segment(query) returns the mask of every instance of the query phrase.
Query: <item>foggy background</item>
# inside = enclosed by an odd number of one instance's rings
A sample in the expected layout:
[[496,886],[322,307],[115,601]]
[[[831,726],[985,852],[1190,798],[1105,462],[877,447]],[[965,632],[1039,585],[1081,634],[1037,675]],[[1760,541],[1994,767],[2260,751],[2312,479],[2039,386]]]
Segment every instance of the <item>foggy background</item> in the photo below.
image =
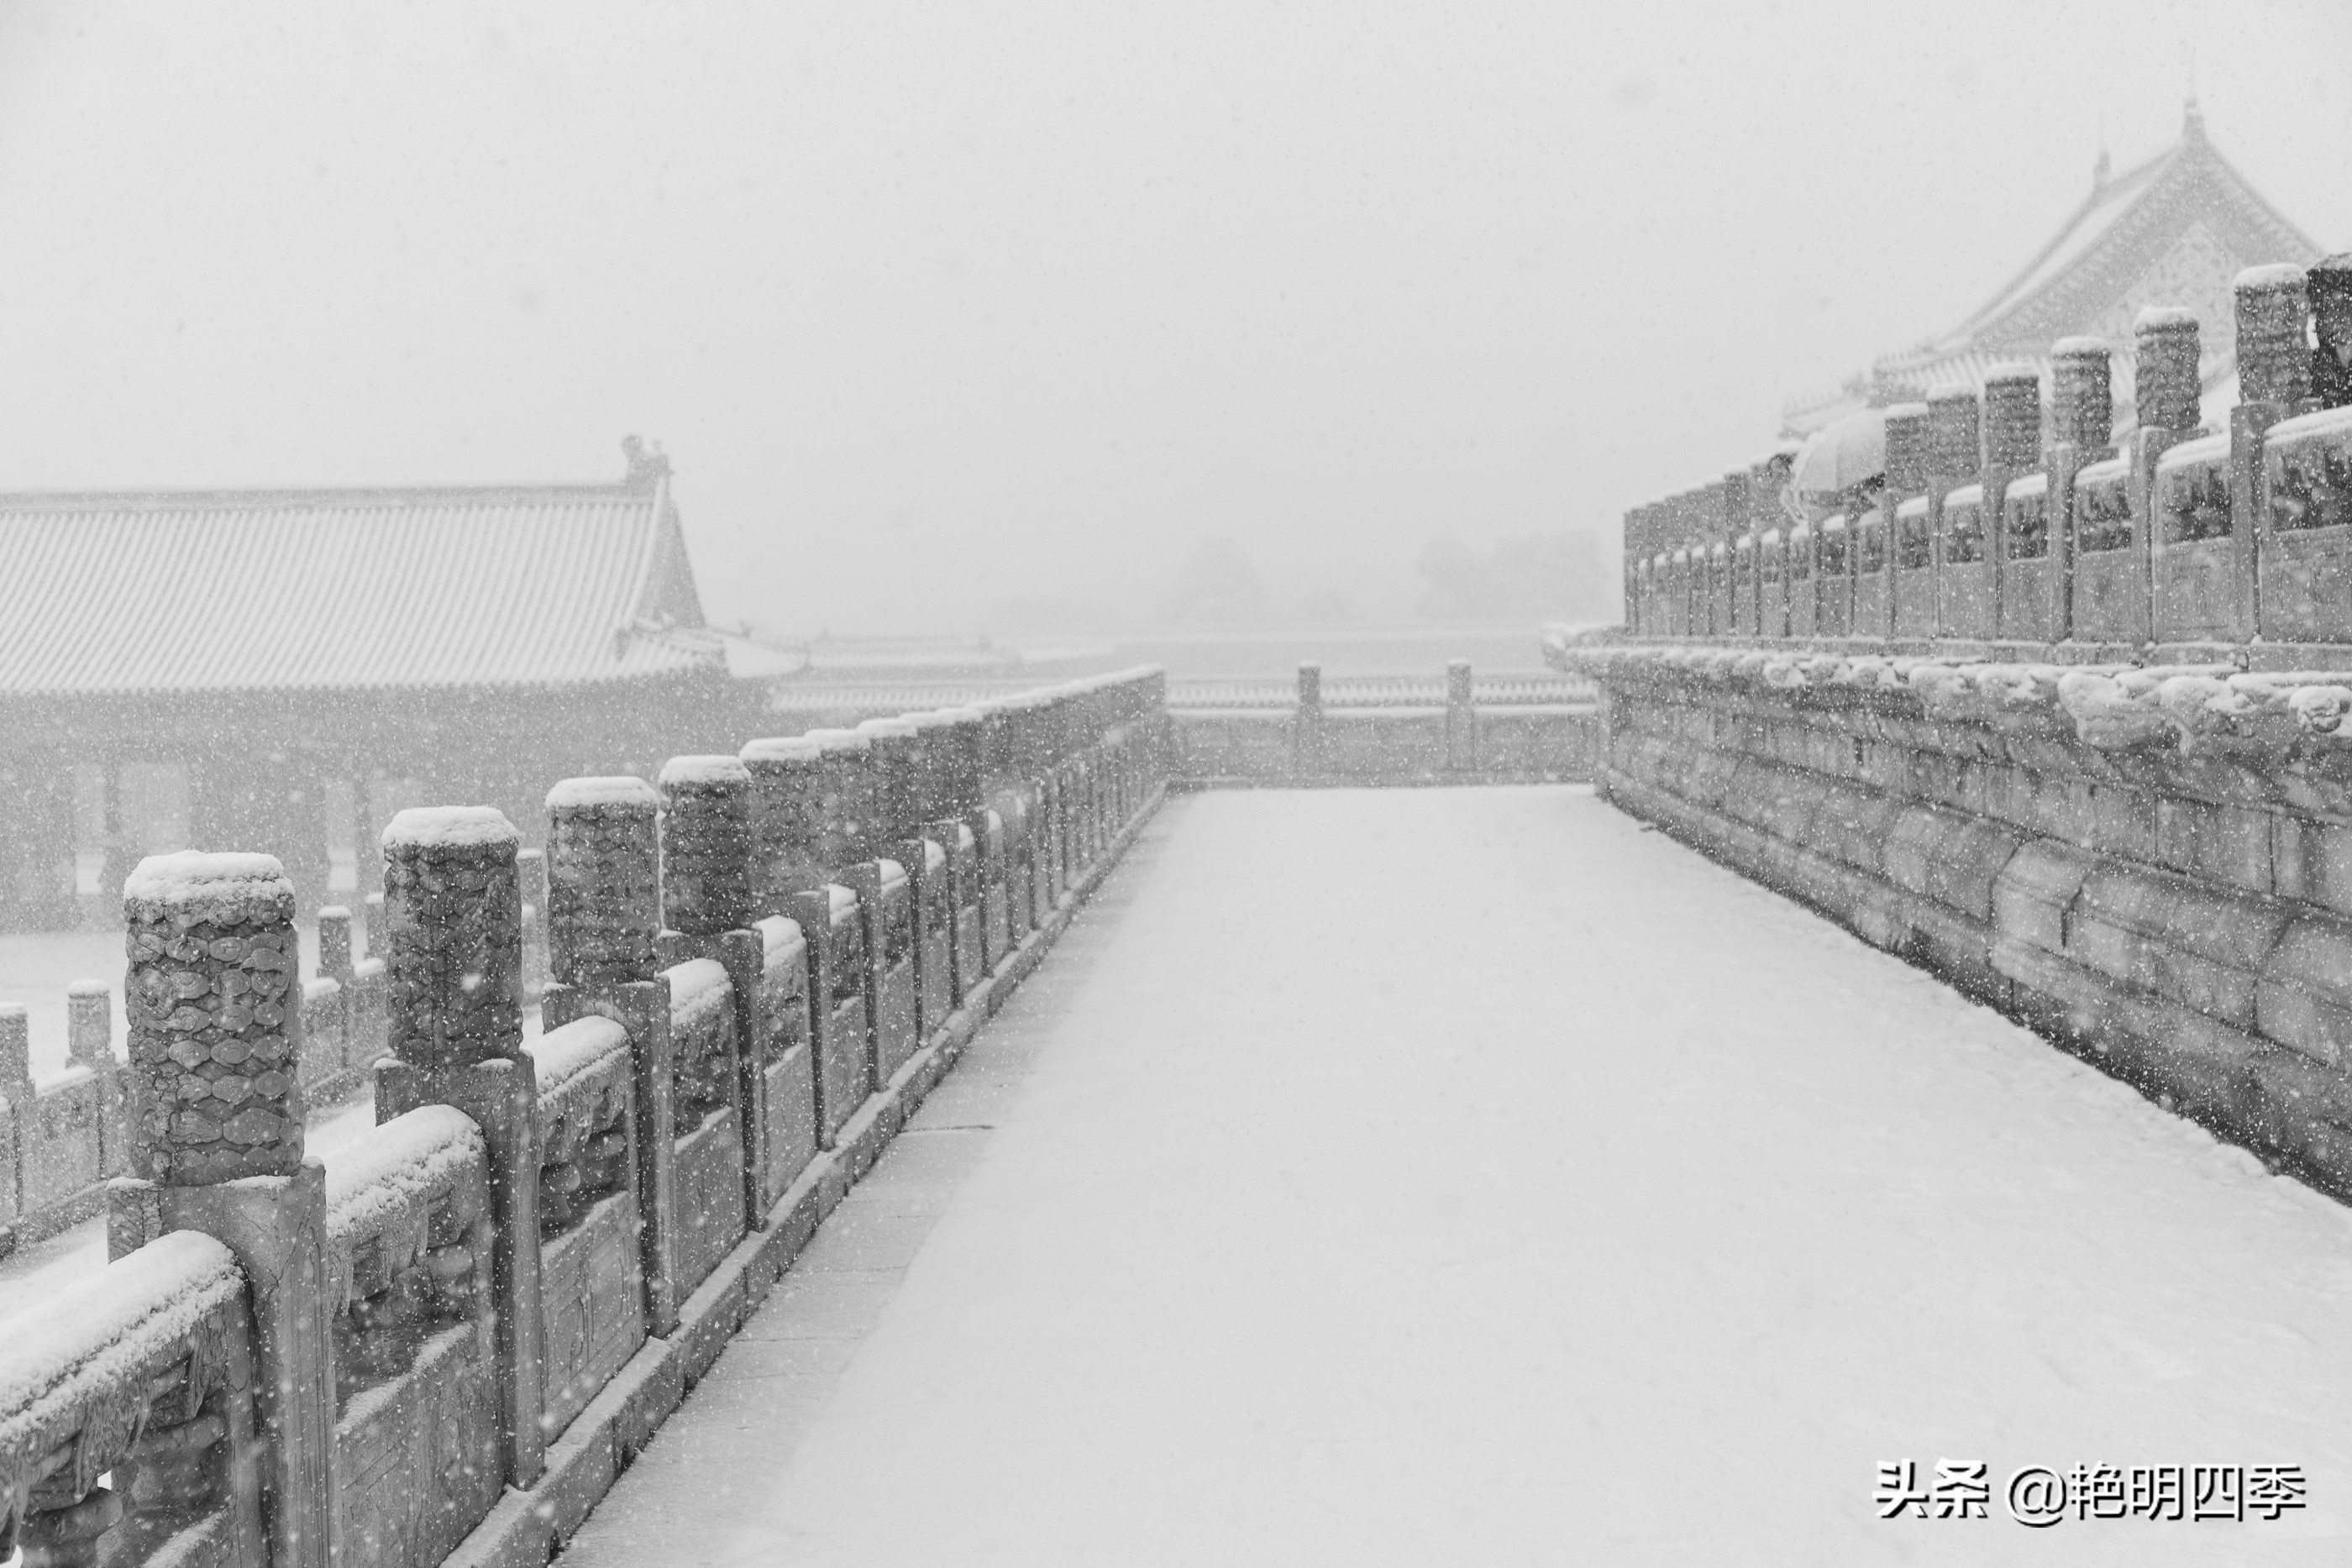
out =
[[341,7],[18,0],[0,6],[0,488],[617,479],[625,432],[665,443],[709,615],[773,632],[1087,629],[1147,622],[1614,614],[1618,514],[1762,454],[1787,400],[1956,322],[2007,280],[2084,196],[2103,140],[2120,171],[2175,140],[2192,75],[2214,143],[2323,246],[2352,246],[2352,7],[2340,4],[1802,5],[412,5]]

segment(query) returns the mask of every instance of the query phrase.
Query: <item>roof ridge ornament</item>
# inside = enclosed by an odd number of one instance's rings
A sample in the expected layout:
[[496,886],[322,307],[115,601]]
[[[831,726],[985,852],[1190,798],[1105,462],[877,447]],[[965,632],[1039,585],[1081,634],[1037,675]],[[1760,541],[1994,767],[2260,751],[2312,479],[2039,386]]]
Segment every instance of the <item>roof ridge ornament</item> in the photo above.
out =
[[628,465],[625,483],[633,487],[651,489],[671,473],[671,465],[657,441],[647,441],[635,434],[628,434],[622,439],[621,445]]

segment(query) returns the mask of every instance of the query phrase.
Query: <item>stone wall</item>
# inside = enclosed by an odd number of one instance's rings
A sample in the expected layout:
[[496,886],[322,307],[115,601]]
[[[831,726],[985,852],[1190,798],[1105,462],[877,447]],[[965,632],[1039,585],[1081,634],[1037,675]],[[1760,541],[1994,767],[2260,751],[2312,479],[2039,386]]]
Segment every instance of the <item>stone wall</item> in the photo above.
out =
[[1558,657],[1601,683],[1606,719],[1598,784],[1609,799],[1737,869],[1817,908],[1874,945],[1922,965],[2156,1098],[2344,1200],[2352,1194],[2352,679],[2335,674],[2263,675],[2227,666],[2105,670],[1862,654],[1668,645],[1560,648]]
[[[293,984],[293,885],[266,854],[153,856],[127,883],[132,1061],[115,1077],[83,1067],[69,1093],[124,1146],[92,1145],[101,1167],[131,1171],[105,1188],[111,1262],[0,1332],[0,1558],[21,1545],[26,1568],[96,1563],[419,1568],[441,1562],[543,1563],[635,1455],[1009,989],[1030,971],[1161,797],[1167,749],[1163,682],[1143,670],[841,734],[754,742],[746,757],[676,758],[660,779],[572,779],[551,793],[542,1034],[526,1040],[524,907],[538,872],[499,810],[470,806],[403,812],[385,832],[387,873],[375,969]],[[378,1127],[324,1166],[302,1148],[310,1051],[372,1062]],[[68,1096],[48,1086],[0,1114],[0,1137],[16,1143]]]

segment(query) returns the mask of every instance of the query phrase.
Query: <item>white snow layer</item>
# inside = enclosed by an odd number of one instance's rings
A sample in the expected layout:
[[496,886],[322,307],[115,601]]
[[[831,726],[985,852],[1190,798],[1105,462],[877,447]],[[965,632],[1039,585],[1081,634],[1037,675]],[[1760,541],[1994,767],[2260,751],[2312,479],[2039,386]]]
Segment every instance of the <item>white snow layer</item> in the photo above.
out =
[[627,1049],[627,1030],[619,1022],[597,1014],[580,1018],[544,1034],[526,1047],[534,1060],[536,1092],[541,1100],[552,1098],[582,1074],[596,1068],[614,1051]]
[[747,743],[739,753],[739,758],[747,765],[755,761],[774,761],[803,763],[819,761],[826,751],[824,744],[810,737],[800,737],[762,738]]
[[258,853],[184,851],[143,858],[124,882],[123,895],[127,901],[157,907],[172,907],[201,903],[240,901],[259,897],[291,901],[293,889],[278,857]]
[[698,957],[672,966],[665,971],[670,984],[673,1034],[687,1032],[708,1023],[712,1016],[727,1005],[730,993],[729,974],[723,965],[714,959]]
[[520,833],[498,808],[488,806],[412,807],[397,812],[383,831],[380,841],[385,849],[402,845],[452,848],[467,848],[521,841]]
[[8,1319],[0,1340],[0,1454],[16,1455],[61,1412],[54,1403],[116,1387],[130,1379],[143,1380],[159,1369],[154,1360],[243,1290],[242,1274],[226,1245],[196,1231],[168,1234],[100,1270],[81,1276]]
[[753,928],[762,936],[763,968],[771,969],[790,958],[796,948],[804,946],[804,938],[797,922],[786,916],[769,916],[757,921]]
[[649,812],[658,809],[658,794],[645,779],[632,776],[605,776],[567,779],[555,785],[547,794],[544,803],[549,810],[620,806],[636,807]]
[[[2352,1525],[2352,1435],[2336,1392],[2352,1385],[2352,1217],[1929,977],[1574,789],[1201,793],[1170,802],[1139,865],[1123,871],[930,1102],[849,1200],[575,1541],[569,1568],[662,1562],[992,1564],[2187,1563],[2342,1561]],[[2042,1531],[1990,1520],[1879,1520],[1874,1467],[1909,1458],[1929,1481],[1944,1458],[1984,1461],[1996,1488],[2027,1465],[2301,1464],[2311,1507],[2273,1524],[2066,1521]],[[1424,891],[1489,866],[1475,903],[1429,921]]]
[[704,785],[750,782],[748,770],[740,757],[729,755],[692,755],[672,758],[660,768],[659,782],[666,787],[683,785]]
[[478,1126],[465,1113],[448,1105],[426,1105],[406,1112],[352,1142],[326,1162],[326,1197],[329,1235],[341,1242],[375,1234],[405,1211],[422,1206],[432,1194],[447,1186],[464,1166],[484,1162],[487,1147]]

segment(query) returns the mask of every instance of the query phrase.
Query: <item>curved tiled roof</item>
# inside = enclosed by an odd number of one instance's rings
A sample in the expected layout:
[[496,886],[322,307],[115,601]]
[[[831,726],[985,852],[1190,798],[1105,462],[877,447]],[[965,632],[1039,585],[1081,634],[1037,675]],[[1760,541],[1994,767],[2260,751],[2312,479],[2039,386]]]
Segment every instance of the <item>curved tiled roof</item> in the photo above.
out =
[[0,694],[5,696],[535,685],[607,682],[723,664],[723,653],[682,632],[702,622],[667,482],[652,472],[617,486],[0,496]]
[[1877,360],[1868,371],[1832,392],[1790,403],[1783,411],[1788,429],[1807,433],[1862,406],[1919,395],[1941,382],[1977,383],[1993,363],[2025,359],[2046,370],[2050,343],[2077,332],[2104,336],[2115,345],[2114,392],[2126,413],[2131,392],[2130,321],[2142,303],[2180,304],[2195,308],[2202,322],[2202,378],[2210,398],[2235,377],[2229,283],[2242,267],[2265,261],[2315,259],[2320,248],[2265,200],[2212,146],[2193,102],[2176,145],[2116,176],[2101,172],[2090,194],[2046,244],[1981,307],[1953,330]]

